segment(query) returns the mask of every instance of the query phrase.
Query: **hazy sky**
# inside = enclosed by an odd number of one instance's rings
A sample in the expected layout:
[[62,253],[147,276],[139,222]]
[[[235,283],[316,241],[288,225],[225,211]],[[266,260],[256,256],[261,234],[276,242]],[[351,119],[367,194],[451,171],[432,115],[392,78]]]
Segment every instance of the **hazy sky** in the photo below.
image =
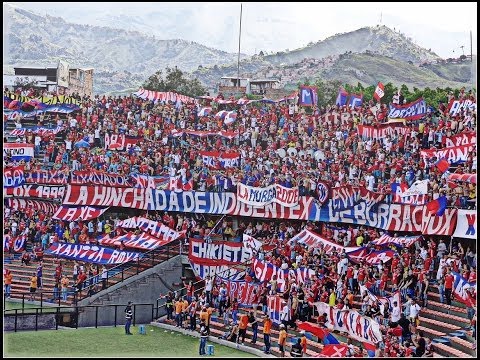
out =
[[[407,3],[398,2],[394,3],[274,3],[248,2],[243,4],[241,52],[252,54],[261,50],[270,52],[298,48],[336,34],[355,30],[364,26],[374,26],[381,23],[404,33],[420,46],[431,49],[443,58],[461,55],[463,50],[466,54],[470,54],[470,29],[473,33],[473,51],[476,55],[477,23],[477,2],[423,3],[419,2]],[[103,3],[79,3],[75,2],[49,3],[8,2],[11,4],[34,11],[42,15],[60,16],[70,22],[119,27],[152,33],[163,39],[180,38],[197,42],[212,47],[230,52],[238,52],[238,43],[240,3]]]

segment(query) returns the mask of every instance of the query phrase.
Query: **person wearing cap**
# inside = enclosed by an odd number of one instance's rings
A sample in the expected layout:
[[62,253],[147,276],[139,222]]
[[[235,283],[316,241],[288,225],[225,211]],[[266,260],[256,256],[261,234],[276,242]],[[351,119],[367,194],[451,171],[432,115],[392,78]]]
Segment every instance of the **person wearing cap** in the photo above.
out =
[[264,316],[263,327],[263,334],[265,346],[265,350],[264,353],[266,354],[270,354],[270,349],[271,345],[270,338],[272,322],[268,314]]
[[285,325],[284,324],[280,324],[280,328],[278,341],[279,349],[281,353],[281,357],[285,357],[285,348],[287,337],[287,333],[285,329]]
[[208,329],[206,324],[204,320],[201,320],[200,325],[200,340],[199,351],[199,355],[205,355],[206,353],[206,345],[208,337]]
[[134,335],[130,332],[130,328],[133,315],[132,306],[131,307],[132,303],[131,301],[128,301],[128,303],[124,311],[125,313],[125,320],[126,318],[125,327],[125,334],[128,335]]

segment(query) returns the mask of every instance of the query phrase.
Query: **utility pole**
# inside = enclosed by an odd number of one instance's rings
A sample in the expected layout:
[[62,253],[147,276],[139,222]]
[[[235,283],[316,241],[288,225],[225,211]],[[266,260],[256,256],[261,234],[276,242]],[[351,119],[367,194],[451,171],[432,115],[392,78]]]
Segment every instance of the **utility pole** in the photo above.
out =
[[462,55],[464,55],[464,46],[463,45],[459,47],[462,49]]
[[237,87],[240,88],[240,54],[241,36],[241,31],[242,13],[242,5],[241,3],[240,17],[239,32],[239,36],[238,53],[237,72],[237,78],[238,84],[237,82]]
[[472,31],[470,31],[470,36],[471,52],[471,61],[473,64],[473,46],[472,35]]

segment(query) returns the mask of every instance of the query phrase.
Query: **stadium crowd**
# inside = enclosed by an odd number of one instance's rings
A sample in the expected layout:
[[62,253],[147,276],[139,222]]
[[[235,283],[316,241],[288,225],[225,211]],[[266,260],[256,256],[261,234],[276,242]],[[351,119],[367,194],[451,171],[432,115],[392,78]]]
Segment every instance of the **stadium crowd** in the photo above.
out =
[[[228,125],[214,113],[234,105],[220,105],[207,116],[197,116],[200,105],[147,101],[132,96],[81,98],[81,110],[66,116],[35,115],[37,126],[62,126],[59,133],[34,134],[29,130],[16,141],[35,144],[35,155],[43,153],[43,159],[17,162],[4,157],[4,168],[23,165],[26,171],[40,169],[100,171],[111,173],[180,176],[183,185],[192,180],[194,191],[235,191],[238,182],[259,188],[275,183],[288,187],[299,186],[300,195],[316,196],[318,180],[330,182],[332,187],[358,185],[385,195],[385,201],[392,202],[391,183],[402,183],[409,187],[417,180],[429,179],[429,201],[445,194],[449,207],[475,209],[476,184],[460,181],[451,182],[435,165],[435,158],[425,162],[420,156],[420,149],[445,148],[446,139],[462,132],[476,129],[476,112],[464,111],[453,117],[441,111],[432,112],[420,120],[407,122],[408,130],[404,135],[397,134],[380,139],[362,139],[357,132],[357,125],[377,125],[386,121],[386,106],[376,114],[371,112],[372,103],[353,109],[335,106],[308,111],[292,102],[266,103],[239,106],[237,120]],[[379,355],[390,356],[431,355],[432,345],[417,328],[420,324],[418,316],[421,308],[428,307],[427,293],[432,285],[439,286],[440,302],[452,305],[452,269],[470,282],[476,281],[476,247],[442,237],[428,235],[408,248],[393,248],[397,253],[389,264],[370,265],[365,262],[353,263],[348,261],[345,254],[308,248],[299,244],[292,244],[288,241],[303,229],[309,229],[344,246],[375,246],[371,242],[381,236],[380,231],[373,228],[335,224],[341,231],[334,234],[326,224],[296,221],[241,218],[234,220],[226,218],[213,231],[226,240],[241,241],[243,233],[252,236],[264,244],[256,256],[285,270],[305,266],[315,270],[316,275],[303,283],[289,282],[281,292],[275,279],[261,285],[256,300],[260,310],[266,311],[267,295],[281,293],[287,304],[282,311],[282,343],[289,327],[296,328],[297,320],[325,324],[325,316],[315,311],[313,302],[322,301],[338,308],[359,308],[361,313],[378,321],[386,337],[377,350]],[[51,213],[35,209],[15,210],[6,207],[4,211],[4,235],[26,235],[33,246],[33,253],[22,258],[22,262],[36,261],[40,264],[44,252],[52,242],[95,243],[99,235],[121,235],[124,230],[117,226],[119,216],[107,216],[87,221],[65,221],[52,219]],[[256,335],[259,323],[263,323],[263,335],[270,335],[271,319],[258,317],[256,307],[247,315],[238,316],[238,302],[229,298],[222,283],[206,279],[205,288],[197,293],[188,283],[186,296],[166,294],[168,317],[180,326],[196,330],[197,310],[208,328],[209,317],[214,310],[225,320],[227,339],[243,343],[248,323]],[[217,223],[217,217],[153,211],[141,215],[161,222],[173,229],[186,232],[186,238],[207,236]],[[217,169],[204,166],[200,151],[217,151],[242,154],[237,168]],[[122,134],[140,138],[137,145],[124,151],[105,149],[105,134]],[[402,306],[381,310],[379,304],[359,289],[363,285],[382,297],[401,289]],[[72,278],[80,292],[87,277],[102,276],[105,269],[76,264]],[[476,152],[471,152],[466,162],[455,167],[455,174],[476,173]],[[58,272],[58,297],[68,287],[60,265]],[[184,131],[202,131],[218,134],[210,136],[190,136]],[[476,321],[476,306],[467,309],[474,330]],[[76,143],[84,139],[89,142],[89,147],[76,147]],[[231,137],[219,136],[218,131],[234,133]],[[255,281],[254,272],[249,272],[246,279]],[[300,340],[304,355],[306,349],[305,340]],[[354,304],[354,297],[360,295],[360,304]],[[61,136],[61,143],[55,140],[56,135]],[[16,128],[23,127],[18,119]]]

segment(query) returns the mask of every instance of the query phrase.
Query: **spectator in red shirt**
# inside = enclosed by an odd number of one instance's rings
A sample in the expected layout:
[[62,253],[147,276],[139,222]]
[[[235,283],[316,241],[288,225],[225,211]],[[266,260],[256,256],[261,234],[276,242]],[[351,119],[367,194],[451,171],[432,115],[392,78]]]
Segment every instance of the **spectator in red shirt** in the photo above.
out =
[[445,282],[444,286],[445,288],[445,292],[446,302],[449,307],[451,305],[452,293],[454,278],[454,277],[450,268],[449,270],[445,276]]

